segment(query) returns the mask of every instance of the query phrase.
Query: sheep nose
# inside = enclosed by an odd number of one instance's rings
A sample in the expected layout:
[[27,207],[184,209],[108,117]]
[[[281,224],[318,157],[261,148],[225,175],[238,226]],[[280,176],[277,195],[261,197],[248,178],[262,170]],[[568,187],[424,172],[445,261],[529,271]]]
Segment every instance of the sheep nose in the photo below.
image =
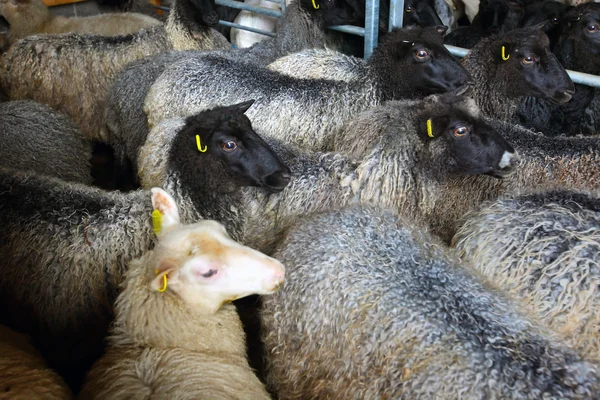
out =
[[509,173],[513,171],[517,165],[519,158],[518,154],[515,152],[511,152],[505,151],[503,155],[499,164],[499,166],[500,170],[504,173]]
[[277,191],[281,191],[288,185],[291,180],[292,175],[290,170],[287,168],[278,171],[270,175],[265,178],[265,182],[266,186],[273,190]]
[[285,277],[285,269],[283,265],[279,262],[273,262],[269,267],[270,271],[269,275],[264,282],[265,290],[272,292],[277,291],[282,285],[284,281]]
[[215,25],[218,23],[219,19],[218,13],[216,11],[212,11],[203,17],[204,22],[208,25],[211,26],[211,25]]

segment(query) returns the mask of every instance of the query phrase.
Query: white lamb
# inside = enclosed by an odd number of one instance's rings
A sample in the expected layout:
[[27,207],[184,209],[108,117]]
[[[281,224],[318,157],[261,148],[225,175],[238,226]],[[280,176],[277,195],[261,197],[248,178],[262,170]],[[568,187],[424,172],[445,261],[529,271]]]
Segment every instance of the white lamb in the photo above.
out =
[[153,214],[161,213],[161,229],[155,224],[158,240],[155,248],[131,263],[123,289],[115,305],[116,317],[105,354],[94,366],[89,373],[80,395],[83,399],[125,399],[157,398],[249,399],[270,399],[269,395],[248,364],[243,328],[235,307],[231,301],[253,294],[272,294],[283,284],[285,271],[283,265],[278,261],[232,240],[222,225],[208,219],[189,225],[180,225],[178,208],[172,197],[161,189],[153,188],[152,193]]

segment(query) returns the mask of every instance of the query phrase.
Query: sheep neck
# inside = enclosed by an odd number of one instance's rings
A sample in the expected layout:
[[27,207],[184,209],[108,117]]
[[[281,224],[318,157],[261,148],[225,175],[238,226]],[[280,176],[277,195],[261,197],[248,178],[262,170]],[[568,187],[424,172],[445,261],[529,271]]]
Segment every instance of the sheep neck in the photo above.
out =
[[186,303],[174,292],[168,288],[165,292],[160,293],[149,286],[155,274],[148,267],[153,256],[153,250],[142,257],[131,262],[125,286],[115,305],[116,317],[113,332],[110,339],[111,343],[118,346],[135,346],[145,348],[175,348],[207,354],[245,356],[245,336],[242,325],[234,305],[230,304],[223,305],[216,313],[210,313]]
[[[211,29],[204,26],[201,26],[194,22],[189,20],[180,10],[176,1],[170,12],[164,27],[165,31],[174,50],[194,50],[198,49],[198,43],[209,40]],[[193,29],[190,25],[195,25],[200,29]]]

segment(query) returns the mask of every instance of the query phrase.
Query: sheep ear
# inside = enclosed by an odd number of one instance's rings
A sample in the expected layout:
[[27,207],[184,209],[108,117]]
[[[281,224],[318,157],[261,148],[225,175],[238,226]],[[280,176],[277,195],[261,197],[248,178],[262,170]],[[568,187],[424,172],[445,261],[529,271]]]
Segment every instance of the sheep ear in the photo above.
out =
[[252,99],[241,103],[236,104],[231,106],[231,108],[241,112],[242,113],[244,113],[254,104],[255,100],[256,99]]
[[514,10],[520,10],[524,8],[524,5],[522,1],[520,0],[506,0],[506,3],[508,7]]
[[152,204],[154,210],[152,214],[153,227],[155,234],[159,237],[168,231],[179,225],[180,221],[177,204],[171,196],[161,188],[151,188],[152,197]]
[[543,21],[538,23],[530,26],[530,29],[537,30],[541,30],[545,32],[554,25],[551,20],[545,20]]
[[179,271],[175,262],[171,260],[162,260],[155,272],[156,276],[151,282],[151,288],[157,291],[162,292],[166,291],[169,286],[177,283],[179,276]]
[[435,26],[436,31],[441,35],[444,36],[448,29],[448,27],[444,25],[437,25],[439,26]]
[[442,135],[445,128],[448,122],[448,116],[438,116],[436,117],[432,117],[426,118],[422,125],[422,129],[423,135],[427,140],[433,140],[438,138]]
[[504,43],[496,50],[497,58],[496,56],[497,63],[502,63],[506,61],[510,58],[510,54],[514,49],[515,45],[512,43]]

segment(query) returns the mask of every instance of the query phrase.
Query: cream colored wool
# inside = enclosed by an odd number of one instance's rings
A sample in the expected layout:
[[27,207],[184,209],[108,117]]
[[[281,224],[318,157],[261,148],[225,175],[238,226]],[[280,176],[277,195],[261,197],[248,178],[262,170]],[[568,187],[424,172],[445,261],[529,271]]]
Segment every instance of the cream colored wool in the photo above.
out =
[[110,37],[72,33],[68,34],[31,36],[21,40],[12,45],[0,60],[0,87],[11,100],[20,99],[32,99],[38,102],[47,104],[70,117],[80,130],[86,139],[106,142],[105,132],[103,128],[104,120],[105,97],[120,71],[130,62],[169,50],[231,49],[231,46],[223,36],[215,30],[204,26],[199,29],[192,28],[198,23],[189,20],[195,16],[180,15],[175,4],[165,25],[154,26],[126,36]]
[[[245,334],[235,307],[229,302],[252,293],[269,294],[277,290],[283,281],[283,266],[276,260],[235,242],[226,234],[223,226],[213,221],[204,221],[191,225],[180,225],[178,219],[168,227],[168,232],[159,234],[159,240],[155,248],[130,264],[123,290],[115,304],[116,317],[105,355],[91,368],[79,398],[84,399],[205,399],[218,400],[232,399],[265,400],[270,398],[264,387],[249,366],[246,356]],[[207,262],[217,278],[203,278],[192,268]],[[163,216],[163,232],[167,222]],[[162,274],[168,277],[163,283]]]
[[144,28],[162,24],[160,21],[147,15],[135,13],[110,13],[84,17],[65,17],[52,14],[48,7],[40,0],[0,0],[0,15],[4,17],[10,25],[8,38],[11,43],[27,36],[38,34],[52,34],[73,32],[94,34],[105,36],[115,36],[135,33]]
[[42,357],[24,335],[18,333],[0,324],[0,399],[24,400],[35,399],[64,400],[72,398],[72,394],[60,376],[48,367]]

